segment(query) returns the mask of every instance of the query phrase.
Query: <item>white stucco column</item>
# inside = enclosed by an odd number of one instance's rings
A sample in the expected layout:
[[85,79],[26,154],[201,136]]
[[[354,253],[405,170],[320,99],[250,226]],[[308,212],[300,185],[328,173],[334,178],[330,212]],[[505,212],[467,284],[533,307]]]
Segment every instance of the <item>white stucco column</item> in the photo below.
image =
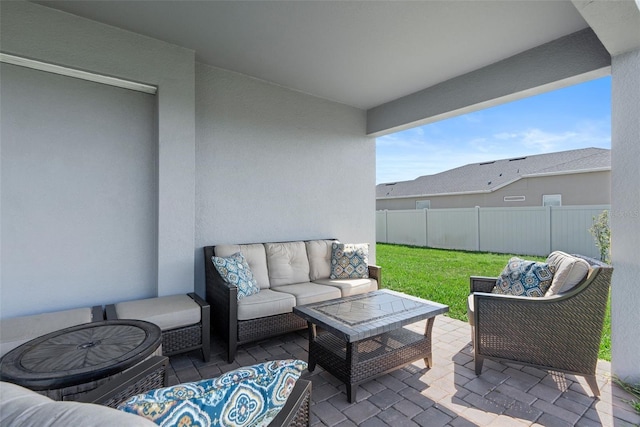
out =
[[622,379],[635,383],[640,381],[640,137],[640,49],[612,57],[612,190],[611,205],[612,260],[614,268],[612,288],[612,373]]

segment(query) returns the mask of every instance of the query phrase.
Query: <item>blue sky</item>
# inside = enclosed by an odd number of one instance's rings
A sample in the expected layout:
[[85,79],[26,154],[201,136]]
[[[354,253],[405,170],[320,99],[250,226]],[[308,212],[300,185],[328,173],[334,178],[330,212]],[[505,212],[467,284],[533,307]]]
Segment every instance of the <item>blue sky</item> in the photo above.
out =
[[377,184],[382,183],[411,180],[423,175],[429,175],[472,163],[590,147],[611,148],[611,80],[610,76],[546,93],[389,135],[376,139]]

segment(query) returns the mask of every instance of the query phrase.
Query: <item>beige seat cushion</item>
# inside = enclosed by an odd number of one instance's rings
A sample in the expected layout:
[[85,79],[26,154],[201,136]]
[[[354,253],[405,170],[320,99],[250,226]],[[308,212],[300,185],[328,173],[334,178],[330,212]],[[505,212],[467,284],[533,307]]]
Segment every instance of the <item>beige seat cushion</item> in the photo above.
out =
[[550,296],[566,292],[577,285],[586,277],[590,267],[588,263],[584,260],[560,251],[554,251],[546,258],[546,263],[556,268],[551,285],[544,296]]
[[270,286],[265,249],[264,245],[260,243],[258,244],[236,245],[219,245],[214,248],[215,255],[219,257],[228,257],[234,253],[241,252],[245,258],[258,285],[262,289],[268,289]]
[[272,288],[274,291],[287,293],[295,296],[296,301],[296,305],[304,305],[341,297],[340,288],[307,282],[276,287]]
[[316,283],[339,288],[343,297],[360,294],[377,290],[378,288],[377,280],[369,278],[363,279],[326,279],[315,280],[314,283]]
[[308,282],[309,280],[309,263],[304,241],[294,241],[296,242],[274,243],[265,243],[266,256],[267,260],[269,279],[271,287]]
[[309,275],[310,281],[315,282],[320,280],[329,278],[331,269],[331,255],[332,251],[331,244],[336,240],[314,240],[305,242],[309,264]]
[[249,320],[264,317],[292,312],[293,307],[296,305],[296,300],[293,295],[281,292],[276,292],[270,289],[262,289],[259,293],[243,298],[238,301],[238,320]]
[[65,426],[109,427],[114,426],[129,426],[133,427],[156,426],[156,424],[143,417],[127,413],[105,406],[93,404],[74,402],[64,402],[54,401],[44,396],[22,387],[10,383],[0,382],[0,425],[4,427],[32,427]]
[[49,333],[65,328],[93,321],[90,307],[74,309],[41,314],[4,319],[0,320],[0,357],[11,350],[30,340]]
[[190,297],[186,294],[153,298],[123,302],[115,304],[116,312],[119,319],[134,319],[147,321],[155,324],[160,327],[163,331],[196,324],[200,322],[201,314],[200,306]]

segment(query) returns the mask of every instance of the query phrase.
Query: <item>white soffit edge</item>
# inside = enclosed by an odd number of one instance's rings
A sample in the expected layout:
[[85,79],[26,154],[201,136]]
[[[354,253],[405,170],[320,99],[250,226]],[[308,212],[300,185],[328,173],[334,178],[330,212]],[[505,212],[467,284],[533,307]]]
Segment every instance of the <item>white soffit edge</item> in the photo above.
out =
[[113,77],[70,68],[4,53],[0,53],[0,62],[56,74],[117,87],[155,95],[158,87],[154,86]]

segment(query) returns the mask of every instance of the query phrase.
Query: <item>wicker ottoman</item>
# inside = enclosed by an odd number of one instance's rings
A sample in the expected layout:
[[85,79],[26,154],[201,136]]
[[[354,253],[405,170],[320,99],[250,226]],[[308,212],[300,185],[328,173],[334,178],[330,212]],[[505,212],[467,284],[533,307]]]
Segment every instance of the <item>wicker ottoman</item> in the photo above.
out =
[[209,362],[210,350],[210,307],[208,303],[194,293],[185,294],[130,301],[107,305],[105,309],[107,319],[133,319],[144,320],[158,325],[162,331],[162,345],[163,355],[170,356],[199,349],[205,362]]

